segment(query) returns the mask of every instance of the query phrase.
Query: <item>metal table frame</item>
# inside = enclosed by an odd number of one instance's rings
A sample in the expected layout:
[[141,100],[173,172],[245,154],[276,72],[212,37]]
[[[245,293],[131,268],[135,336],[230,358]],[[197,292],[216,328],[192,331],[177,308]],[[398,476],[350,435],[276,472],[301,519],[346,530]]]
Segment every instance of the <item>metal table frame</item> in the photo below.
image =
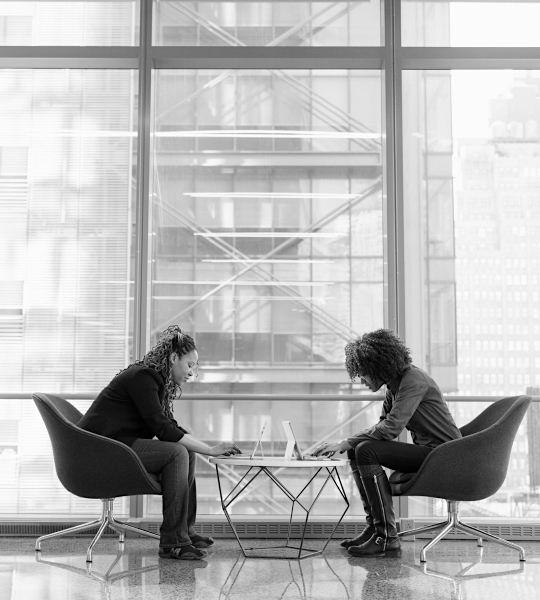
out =
[[[350,506],[336,466],[343,466],[341,461],[339,465],[331,466],[312,466],[318,470],[311,476],[308,482],[295,497],[269,468],[294,468],[299,466],[293,460],[290,464],[276,464],[272,465],[256,464],[248,466],[248,470],[224,498],[219,470],[220,463],[215,462],[216,471],[221,503],[224,513],[245,557],[250,558],[265,558],[289,560],[294,559],[300,560],[323,553]],[[289,520],[287,539],[285,545],[253,548],[245,548],[242,543],[227,509],[236,499],[239,495],[245,492],[262,471],[292,502]],[[330,480],[333,482],[346,504],[345,509],[339,518],[322,549],[316,550],[304,547],[305,533],[311,512],[325,487]],[[290,544],[293,514],[296,504],[307,513],[302,528],[302,535],[299,547]],[[306,508],[299,498],[324,468],[327,474],[319,490],[310,506]],[[254,551],[275,549],[288,548],[298,550],[298,557],[284,556],[269,556],[268,554],[254,553]],[[249,480],[245,482],[249,474],[256,469],[258,470]],[[232,466],[230,462],[222,462],[228,466]]]

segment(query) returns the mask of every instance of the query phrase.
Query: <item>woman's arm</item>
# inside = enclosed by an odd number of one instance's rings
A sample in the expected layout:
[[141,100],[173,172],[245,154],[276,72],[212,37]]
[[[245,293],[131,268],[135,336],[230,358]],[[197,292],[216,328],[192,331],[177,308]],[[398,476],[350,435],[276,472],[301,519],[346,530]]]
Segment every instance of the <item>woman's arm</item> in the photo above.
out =
[[223,455],[227,456],[241,453],[241,451],[234,442],[224,442],[212,447],[188,434],[184,434],[182,438],[178,442],[190,451],[209,456],[218,456]]

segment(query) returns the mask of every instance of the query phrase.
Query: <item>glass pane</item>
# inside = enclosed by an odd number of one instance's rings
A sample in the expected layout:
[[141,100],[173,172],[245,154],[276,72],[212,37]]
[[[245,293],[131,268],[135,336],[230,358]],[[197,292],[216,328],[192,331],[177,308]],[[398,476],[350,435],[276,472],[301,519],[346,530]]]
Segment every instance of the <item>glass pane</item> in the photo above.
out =
[[242,2],[210,1],[188,2],[173,0],[156,0],[154,7],[155,31],[153,44],[161,46],[336,46],[380,46],[380,20],[381,0],[364,0],[349,2],[322,2],[317,0],[309,2],[246,0]]
[[68,0],[55,2],[22,0],[15,1],[0,1],[0,46],[131,46],[138,45],[139,0],[120,0],[100,1]]
[[[372,395],[363,389],[355,389],[355,395],[363,400],[323,402],[319,401],[246,401],[224,400],[220,401],[192,400],[175,401],[175,415],[179,422],[190,427],[199,438],[212,445],[231,439],[235,439],[243,452],[250,455],[263,424],[268,421],[262,440],[262,450],[257,451],[257,456],[284,456],[286,440],[282,425],[282,420],[290,420],[302,451],[308,450],[334,431],[332,439],[342,439],[366,428],[378,420],[380,409],[380,400],[372,400]],[[240,500],[229,508],[232,514],[256,515],[278,517],[286,521],[290,513],[291,503],[283,493],[262,474],[253,488],[254,493]],[[207,457],[199,455],[197,462],[197,480],[198,514],[222,515],[215,466],[208,463]],[[330,481],[317,503],[316,515],[339,515],[344,511],[345,505],[336,487]],[[364,512],[349,467],[339,469],[350,505],[347,516],[364,517]],[[308,480],[307,473],[300,476],[296,470],[275,470],[277,477],[292,491],[299,492]],[[236,466],[233,472],[225,469],[221,474],[224,492],[227,493],[247,469]],[[161,498],[157,496],[146,496],[146,518],[155,519],[161,517]],[[309,506],[320,488],[320,482],[318,487],[310,486],[303,497]],[[355,419],[350,423],[345,422],[356,415]],[[295,516],[302,515],[302,511],[296,511]]]
[[136,73],[131,71],[57,70],[2,70],[0,74],[0,253],[4,258],[0,267],[0,361],[3,366],[0,377],[3,393],[39,390],[51,392],[85,392],[98,389],[127,363],[130,351],[130,265],[132,214],[132,182]]
[[155,74],[155,143],[152,207],[153,254],[151,332],[153,341],[166,326],[176,322],[194,334],[200,351],[201,369],[195,391],[211,391],[216,384],[230,384],[221,391],[240,392],[243,385],[255,384],[254,393],[267,385],[286,383],[301,385],[306,393],[328,385],[334,393],[350,390],[344,365],[344,344],[364,331],[383,325],[383,243],[381,181],[382,174],[380,97],[382,84],[379,71],[230,71],[160,70]]
[[522,2],[510,0],[482,1],[478,2],[458,0],[402,0],[402,45],[407,46],[497,47],[538,47],[538,31],[537,24],[540,18],[540,2],[533,0]]
[[[407,340],[417,364],[429,371],[446,394],[495,397],[519,395],[540,385],[540,342],[539,283],[540,247],[540,148],[538,98],[540,79],[538,71],[408,71],[404,73],[404,151],[407,308]],[[485,500],[487,515],[516,516],[513,497],[537,492],[528,472],[536,455],[527,456],[526,445],[537,443],[528,438],[525,424],[517,437],[508,478],[495,499]],[[452,403],[458,425],[464,425],[486,405]],[[423,500],[423,510],[429,510],[429,501]]]

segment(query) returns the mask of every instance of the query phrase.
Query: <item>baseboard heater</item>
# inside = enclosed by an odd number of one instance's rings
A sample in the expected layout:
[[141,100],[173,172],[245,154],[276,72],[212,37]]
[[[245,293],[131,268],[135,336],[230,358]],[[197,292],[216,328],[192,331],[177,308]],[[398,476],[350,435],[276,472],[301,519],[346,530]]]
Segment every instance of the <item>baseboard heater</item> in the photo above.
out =
[[[477,523],[467,520],[467,523],[481,530],[508,540],[540,540],[540,525],[528,524],[493,524]],[[70,522],[24,523],[0,523],[0,536],[12,536],[16,537],[27,536],[36,537],[59,531],[78,524],[75,520]],[[288,521],[245,521],[239,520],[234,522],[240,537],[251,538],[285,538],[288,530]],[[221,521],[206,521],[196,525],[195,529],[201,534],[219,538],[230,538],[235,537],[228,523]],[[327,538],[333,530],[334,524],[330,522],[319,521],[307,524],[305,538]],[[355,523],[347,522],[339,525],[334,534],[335,539],[341,539],[358,535],[364,528],[364,522]],[[160,522],[150,520],[137,522],[125,520],[135,526],[154,533],[159,533]],[[292,525],[291,536],[295,538],[301,537],[303,523],[297,522]],[[425,522],[415,522],[411,519],[405,519],[404,528],[409,529],[429,524]],[[462,533],[446,535],[445,539],[474,539]],[[91,530],[72,537],[86,537],[95,535],[96,531]],[[112,530],[107,528],[103,535],[110,536],[118,535]],[[423,539],[432,538],[434,534],[429,533],[417,537]]]

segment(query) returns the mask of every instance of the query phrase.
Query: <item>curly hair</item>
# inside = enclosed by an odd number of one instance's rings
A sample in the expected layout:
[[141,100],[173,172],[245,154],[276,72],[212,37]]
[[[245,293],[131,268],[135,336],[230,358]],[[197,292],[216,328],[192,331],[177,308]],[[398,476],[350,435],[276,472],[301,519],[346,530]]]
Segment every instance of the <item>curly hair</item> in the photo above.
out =
[[386,329],[380,329],[366,334],[345,345],[345,366],[353,383],[356,377],[367,376],[373,380],[386,383],[399,376],[412,361],[409,348],[406,347],[402,340],[391,331]]
[[172,375],[171,368],[170,356],[173,352],[180,356],[184,355],[196,350],[196,345],[192,337],[181,330],[178,325],[171,325],[163,331],[154,347],[148,352],[144,356],[141,360],[137,360],[126,368],[133,366],[146,366],[155,369],[161,376],[165,382],[165,392],[163,406],[164,412],[169,418],[173,419],[173,400],[180,396],[182,391],[180,386],[174,382]]

